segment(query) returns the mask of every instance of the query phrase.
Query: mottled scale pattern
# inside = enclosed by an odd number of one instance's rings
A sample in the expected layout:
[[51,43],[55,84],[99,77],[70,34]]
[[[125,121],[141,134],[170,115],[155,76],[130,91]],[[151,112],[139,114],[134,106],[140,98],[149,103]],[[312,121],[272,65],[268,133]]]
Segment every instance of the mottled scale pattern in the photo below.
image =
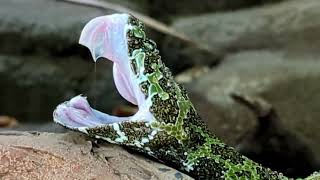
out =
[[[99,138],[109,142],[127,146],[133,149],[151,156],[166,164],[182,171],[197,179],[258,180],[262,179],[271,180],[285,180],[289,179],[280,173],[273,171],[268,168],[263,167],[237,152],[231,147],[223,143],[209,131],[190,101],[186,91],[182,86],[176,83],[170,71],[162,61],[155,42],[146,37],[145,29],[143,23],[130,15],[127,22],[126,37],[127,39],[129,63],[132,71],[135,77],[132,83],[136,83],[145,97],[148,106],[142,106],[152,114],[152,119],[141,119],[129,120],[93,127],[81,129],[76,129],[95,138]],[[319,176],[317,173],[312,176]]]
[[[143,64],[143,76],[157,72],[156,65],[161,75],[157,82],[161,88],[160,92],[164,92],[168,94],[168,98],[163,98],[160,93],[155,93],[151,98],[152,105],[149,110],[155,116],[155,122],[151,123],[152,128],[160,129],[156,139],[150,142],[149,147],[150,147],[154,157],[172,166],[184,171],[198,179],[279,179],[286,179],[285,177],[266,168],[264,168],[238,153],[232,148],[224,144],[216,137],[209,132],[205,125],[201,120],[190,101],[184,88],[179,85],[175,82],[169,69],[164,65],[154,42],[145,37],[143,24],[138,20],[131,16],[129,23],[133,28],[127,31],[129,57],[139,50],[145,54]],[[141,90],[147,98],[151,95],[150,91],[151,81],[143,81],[139,83]],[[136,76],[140,76],[141,69],[136,59],[131,59],[131,67]],[[136,31],[141,33],[134,33]]]

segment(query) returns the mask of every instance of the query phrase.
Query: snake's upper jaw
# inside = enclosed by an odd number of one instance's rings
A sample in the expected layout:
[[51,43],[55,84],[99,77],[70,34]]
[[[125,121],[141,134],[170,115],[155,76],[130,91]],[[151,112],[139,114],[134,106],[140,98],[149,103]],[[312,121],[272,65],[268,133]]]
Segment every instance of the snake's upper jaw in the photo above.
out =
[[128,21],[129,15],[125,14],[115,14],[111,15],[97,17],[88,22],[83,29],[80,36],[79,43],[80,44],[87,47],[90,51],[92,55],[94,61],[98,61],[98,58],[103,57],[108,59],[114,62],[119,64],[126,63],[127,52],[126,33],[126,29]]
[[129,15],[125,14],[114,14],[105,16],[97,17],[88,22],[83,29],[80,36],[79,43],[87,47],[90,51],[95,62],[101,57],[112,61],[114,64],[113,69],[114,81],[117,88],[120,94],[127,100],[133,104],[137,105],[143,101],[144,97],[136,83],[133,77],[132,71],[130,65],[130,61],[128,53],[127,31],[130,25],[128,23]]

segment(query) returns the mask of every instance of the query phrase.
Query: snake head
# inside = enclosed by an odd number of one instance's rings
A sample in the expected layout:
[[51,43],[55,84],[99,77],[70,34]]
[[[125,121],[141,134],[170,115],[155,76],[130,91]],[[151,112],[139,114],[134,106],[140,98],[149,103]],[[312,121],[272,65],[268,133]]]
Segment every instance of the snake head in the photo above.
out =
[[118,91],[126,100],[138,106],[139,109],[137,113],[129,117],[119,117],[110,115],[91,108],[87,98],[80,95],[73,98],[57,106],[53,114],[54,121],[59,124],[67,128],[85,133],[93,137],[103,139],[113,143],[131,145],[137,147],[141,147],[148,142],[153,139],[158,132],[156,128],[151,128],[151,124],[155,119],[151,112],[150,114],[151,99],[146,96],[142,91],[139,84],[141,82],[133,70],[131,61],[133,59],[129,53],[128,42],[128,31],[134,28],[129,22],[130,15],[124,14],[114,14],[95,18],[86,24],[81,34],[79,43],[87,47],[90,51],[94,61],[107,59],[113,62],[113,75],[115,84]]
[[95,18],[86,24],[81,34],[79,43],[87,47],[90,51],[94,60],[106,59],[113,62],[113,75],[116,88],[123,98],[132,103],[138,106],[138,112],[132,116],[128,117],[122,117],[112,116],[91,108],[86,98],[82,96],[77,96],[57,106],[53,114],[54,121],[59,124],[70,129],[83,132],[95,138],[100,138],[112,143],[121,144],[134,147],[150,154],[153,152],[150,148],[154,150],[163,147],[172,147],[171,153],[180,144],[188,138],[188,134],[185,121],[191,117],[195,119],[196,113],[184,90],[175,82],[169,69],[164,65],[154,42],[145,36],[144,27],[140,21],[129,15],[125,14],[114,14]]

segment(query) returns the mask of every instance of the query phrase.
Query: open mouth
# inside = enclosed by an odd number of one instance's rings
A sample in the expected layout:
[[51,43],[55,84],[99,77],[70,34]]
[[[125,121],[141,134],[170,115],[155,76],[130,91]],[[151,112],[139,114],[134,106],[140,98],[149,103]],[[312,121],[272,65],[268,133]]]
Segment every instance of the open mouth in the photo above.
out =
[[130,67],[130,59],[128,53],[127,37],[126,36],[127,31],[130,26],[128,23],[129,16],[125,14],[116,14],[112,15],[104,16],[96,18],[87,23],[82,31],[80,38],[79,43],[89,48],[93,57],[94,61],[101,57],[107,58],[113,62],[113,73],[114,79],[118,92],[128,101],[139,106],[139,110],[135,115],[128,117],[119,117],[106,114],[91,108],[86,98],[80,95],[75,97],[68,101],[58,105],[53,114],[54,121],[70,129],[89,128],[127,121],[151,121],[153,118],[146,103],[145,95],[142,93]]

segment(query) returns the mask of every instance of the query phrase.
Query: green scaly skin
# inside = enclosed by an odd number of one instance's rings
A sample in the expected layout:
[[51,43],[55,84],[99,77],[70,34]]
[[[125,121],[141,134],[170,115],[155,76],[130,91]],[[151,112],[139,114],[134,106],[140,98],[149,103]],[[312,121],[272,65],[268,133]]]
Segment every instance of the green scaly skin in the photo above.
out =
[[151,102],[150,112],[154,115],[155,119],[152,123],[140,122],[122,122],[118,124],[109,125],[102,127],[94,128],[87,130],[89,135],[95,137],[101,137],[110,142],[125,145],[142,152],[150,155],[187,173],[193,177],[200,179],[234,179],[238,178],[253,179],[286,179],[283,175],[279,174],[261,166],[236,152],[233,148],[227,146],[209,132],[205,125],[201,120],[183,88],[175,82],[168,68],[164,65],[154,42],[146,38],[143,25],[136,19],[130,18],[129,22],[133,28],[129,29],[127,33],[129,52],[131,59],[131,65],[132,69],[136,75],[142,91]]
[[[131,68],[135,75],[142,91],[151,105],[149,110],[153,115],[155,119],[149,122],[143,120],[139,121],[125,121],[99,127],[87,129],[87,134],[95,138],[100,138],[109,142],[127,146],[133,149],[149,155],[157,159],[162,162],[182,171],[197,179],[225,179],[229,180],[240,179],[249,179],[256,180],[260,179],[273,180],[285,180],[290,179],[279,173],[264,167],[240,154],[233,149],[222,142],[214,135],[210,133],[206,126],[200,118],[195,109],[190,101],[184,88],[175,82],[169,69],[164,65],[154,42],[146,37],[143,24],[131,16],[128,23],[133,27],[128,29],[127,34]],[[318,174],[314,174],[306,179],[315,179]]]

